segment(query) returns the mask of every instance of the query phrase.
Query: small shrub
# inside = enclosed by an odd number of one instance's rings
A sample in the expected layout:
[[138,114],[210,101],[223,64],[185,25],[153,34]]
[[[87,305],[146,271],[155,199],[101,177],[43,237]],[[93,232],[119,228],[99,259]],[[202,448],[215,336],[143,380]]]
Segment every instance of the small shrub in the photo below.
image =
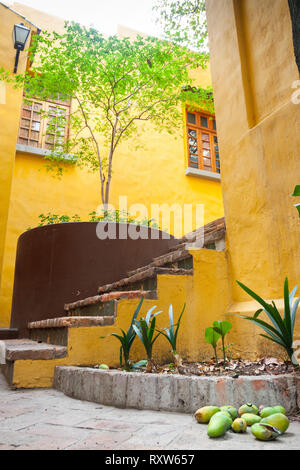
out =
[[[259,303],[263,308],[256,311],[253,317],[242,315],[237,315],[242,318],[250,321],[263,329],[267,334],[259,335],[279,345],[284,348],[289,358],[294,366],[300,366],[294,354],[293,346],[294,340],[294,332],[295,322],[298,306],[300,301],[300,297],[294,301],[294,297],[297,290],[297,285],[289,294],[288,280],[286,277],[284,284],[284,316],[282,318],[273,300],[271,305],[265,301],[258,295],[242,283],[237,281],[241,288]],[[270,324],[258,318],[261,312],[265,312],[271,322]]]
[[157,335],[154,335],[156,322],[156,317],[161,311],[154,313],[152,313],[156,306],[155,306],[148,310],[146,317],[142,318],[138,321],[135,321],[135,325],[132,326],[134,330],[141,341],[145,349],[147,357],[147,372],[152,372],[154,365],[152,357],[152,351],[154,343],[161,333],[159,331]]

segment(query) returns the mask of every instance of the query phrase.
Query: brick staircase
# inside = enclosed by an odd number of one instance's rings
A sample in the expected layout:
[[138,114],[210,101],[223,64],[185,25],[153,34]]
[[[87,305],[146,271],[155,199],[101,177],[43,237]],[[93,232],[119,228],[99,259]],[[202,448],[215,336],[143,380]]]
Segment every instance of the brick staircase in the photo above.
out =
[[[158,277],[163,275],[180,276],[193,276],[193,259],[188,249],[189,244],[195,242],[199,233],[199,229],[179,240],[177,245],[167,253],[154,259],[149,265],[140,267],[133,271],[129,271],[127,277],[103,286],[99,286],[97,295],[71,303],[66,303],[64,307],[65,316],[32,322],[28,323],[29,339],[14,339],[7,337],[0,342],[0,361],[1,367],[10,385],[15,388],[28,386],[26,380],[19,371],[20,379],[14,378],[17,373],[14,369],[20,369],[23,361],[31,361],[32,374],[36,377],[35,365],[40,367],[40,361],[46,361],[49,367],[48,375],[40,384],[37,378],[36,386],[51,386],[55,365],[87,365],[83,358],[80,364],[80,358],[72,359],[73,350],[74,337],[80,330],[86,335],[93,331],[93,327],[108,327],[114,325],[118,314],[118,305],[125,299],[137,299],[143,297],[147,299],[157,299],[157,289]],[[225,226],[224,217],[204,226],[204,248],[211,249],[224,249]]]

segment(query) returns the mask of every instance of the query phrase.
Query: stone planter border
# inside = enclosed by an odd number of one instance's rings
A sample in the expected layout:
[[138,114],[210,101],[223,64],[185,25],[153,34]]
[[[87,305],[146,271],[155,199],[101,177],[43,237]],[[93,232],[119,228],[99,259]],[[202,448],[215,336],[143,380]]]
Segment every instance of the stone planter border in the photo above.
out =
[[236,379],[225,377],[200,377],[194,376],[147,374],[135,372],[129,373],[113,370],[107,371],[85,367],[78,367],[56,366],[54,380],[54,388],[74,398],[122,408],[130,408],[168,411],[186,413],[193,413],[200,407],[206,405],[225,405],[229,404],[238,407],[247,402],[251,402],[258,405],[271,406],[280,404],[286,408],[288,414],[294,414],[300,407],[300,377],[292,375],[266,376],[241,376]]

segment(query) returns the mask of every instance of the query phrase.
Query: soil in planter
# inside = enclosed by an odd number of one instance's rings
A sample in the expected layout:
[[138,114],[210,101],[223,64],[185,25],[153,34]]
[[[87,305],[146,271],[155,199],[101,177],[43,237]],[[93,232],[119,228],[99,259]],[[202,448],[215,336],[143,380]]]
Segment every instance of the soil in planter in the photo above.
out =
[[[206,362],[183,363],[183,367],[180,373],[184,375],[211,376],[227,376],[237,378],[240,376],[255,376],[270,375],[293,374],[298,374],[300,377],[300,367],[295,369],[290,362],[283,362],[279,361],[275,358],[264,358],[258,361],[250,361],[239,359],[227,361],[225,364],[220,360],[218,366],[214,360]],[[168,368],[168,364],[160,368],[164,371]]]
[[[291,374],[300,376],[300,367],[296,368],[289,362],[281,362],[275,358],[270,357],[255,361],[250,361],[239,359],[233,359],[224,363],[220,360],[218,366],[214,360],[203,362],[184,362],[178,371],[174,364],[156,364],[156,366],[152,373],[167,374],[179,374],[189,376],[228,376],[233,378],[237,378],[240,376],[253,376],[272,375]],[[133,372],[142,372],[146,373],[146,367],[141,367],[137,369],[131,371]],[[94,366],[97,368],[100,366]],[[122,370],[120,367],[118,370]]]

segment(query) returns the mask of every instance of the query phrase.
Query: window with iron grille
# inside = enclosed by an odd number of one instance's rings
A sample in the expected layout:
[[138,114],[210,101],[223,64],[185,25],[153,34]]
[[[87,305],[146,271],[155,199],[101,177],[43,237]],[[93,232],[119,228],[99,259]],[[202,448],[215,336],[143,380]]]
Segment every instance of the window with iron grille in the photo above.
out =
[[220,163],[218,141],[216,127],[216,121],[214,116],[201,112],[191,111],[187,109],[186,112],[187,134],[187,141],[188,153],[189,167],[199,169],[216,173],[220,173]]

